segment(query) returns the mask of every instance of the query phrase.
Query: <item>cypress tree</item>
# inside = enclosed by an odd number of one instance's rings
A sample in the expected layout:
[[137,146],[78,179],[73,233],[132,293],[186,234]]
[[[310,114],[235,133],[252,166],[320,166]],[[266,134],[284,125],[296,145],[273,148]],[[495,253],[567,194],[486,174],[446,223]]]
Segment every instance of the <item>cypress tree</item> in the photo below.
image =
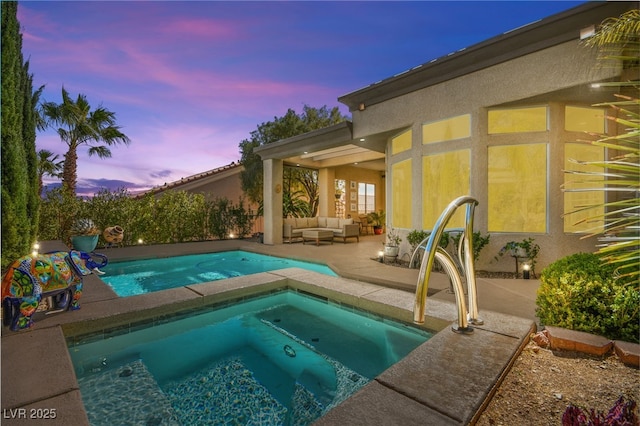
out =
[[40,205],[39,178],[38,169],[39,165],[36,147],[36,123],[37,105],[43,86],[35,94],[33,91],[33,75],[29,74],[29,62],[27,61],[22,68],[22,75],[23,85],[21,94],[24,100],[23,117],[23,126],[22,140],[24,145],[25,159],[27,166],[26,172],[27,176],[26,188],[27,192],[26,205],[26,212],[28,221],[30,226],[28,238],[28,242],[31,243],[37,239],[37,235],[39,220]]
[[32,79],[28,72],[28,65],[24,64],[22,53],[22,38],[17,17],[17,2],[11,1],[0,1],[1,31],[1,120],[0,132],[1,136],[0,200],[1,204],[1,265],[3,269],[13,260],[28,253],[35,236],[38,209],[37,190],[37,163],[35,149],[35,109],[33,104]]

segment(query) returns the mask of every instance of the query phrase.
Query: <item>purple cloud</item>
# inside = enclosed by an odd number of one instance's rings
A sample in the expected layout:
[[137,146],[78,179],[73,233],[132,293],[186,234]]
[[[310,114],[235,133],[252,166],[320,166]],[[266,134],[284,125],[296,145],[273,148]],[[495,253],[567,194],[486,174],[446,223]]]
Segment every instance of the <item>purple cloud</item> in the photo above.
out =
[[[132,145],[112,147],[113,158],[103,160],[87,157],[85,151],[79,151],[78,178],[87,182],[87,191],[94,185],[124,182],[132,187],[149,187],[239,161],[238,144],[262,123],[284,114],[289,107],[301,112],[303,105],[338,107],[346,114],[348,109],[336,101],[339,96],[483,40],[577,5],[583,2],[257,2],[130,2],[21,2],[17,11],[23,34],[23,55],[29,60],[35,87],[46,84],[43,99],[60,103],[62,85],[75,97],[82,92],[93,107],[101,105],[116,113],[117,121],[132,141]],[[66,149],[52,129],[38,135],[37,146],[63,155]]]

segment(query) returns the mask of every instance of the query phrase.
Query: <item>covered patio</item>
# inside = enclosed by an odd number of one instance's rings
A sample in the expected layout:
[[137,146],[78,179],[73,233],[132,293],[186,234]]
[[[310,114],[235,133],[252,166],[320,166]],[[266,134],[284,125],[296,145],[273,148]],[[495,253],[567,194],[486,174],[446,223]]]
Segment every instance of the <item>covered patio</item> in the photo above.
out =
[[[353,137],[353,122],[345,121],[338,124],[259,147],[254,150],[262,158],[264,167],[264,244],[283,244],[283,190],[282,192],[284,166],[310,168],[318,171],[319,197],[319,216],[356,218],[358,214],[357,195],[357,183],[365,183],[375,186],[375,211],[385,209],[387,192],[385,176],[386,164],[386,148],[388,139],[403,129],[395,129],[359,138]],[[348,181],[345,191],[342,211],[335,198],[335,180]]]

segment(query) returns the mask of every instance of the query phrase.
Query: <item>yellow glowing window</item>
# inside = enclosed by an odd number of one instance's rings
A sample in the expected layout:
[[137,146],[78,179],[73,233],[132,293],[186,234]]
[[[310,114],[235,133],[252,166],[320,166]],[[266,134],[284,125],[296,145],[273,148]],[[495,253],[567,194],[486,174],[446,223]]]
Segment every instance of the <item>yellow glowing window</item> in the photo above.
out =
[[494,134],[545,131],[548,129],[547,120],[547,106],[540,107],[502,109],[490,110],[488,113],[488,134]]
[[[605,191],[581,191],[573,192],[572,190],[591,188],[595,189],[604,188],[605,184],[604,178],[596,174],[605,171],[600,167],[576,164],[569,159],[587,162],[600,162],[604,160],[604,149],[593,145],[574,143],[565,143],[565,164],[564,169],[582,172],[595,172],[595,174],[588,176],[566,173],[564,177],[564,231],[572,233],[589,232],[599,232],[603,230],[602,216],[604,213]],[[595,222],[592,218],[598,218]],[[587,206],[595,206],[590,208]]]
[[591,108],[567,106],[565,109],[565,130],[570,131],[605,133],[605,113],[604,109],[598,108]]
[[471,133],[471,116],[468,114],[433,122],[424,124],[423,123],[422,130],[423,145],[424,144],[439,142],[460,139],[470,137]]
[[534,232],[541,233],[546,232],[547,202],[547,144],[527,144],[489,147],[488,154],[488,232]]
[[[470,150],[459,150],[444,153],[431,155],[423,157],[423,198],[422,202],[423,228],[428,230],[432,229],[442,212],[452,200],[463,195],[469,195],[470,187]],[[458,209],[449,222],[447,228],[464,227],[464,209]]]
[[401,162],[393,164],[391,168],[392,172],[392,225],[397,228],[411,228],[412,185],[411,176],[412,173],[411,160],[406,160]]
[[410,149],[412,144],[412,132],[413,131],[409,130],[397,136],[392,139],[392,155],[405,151]]

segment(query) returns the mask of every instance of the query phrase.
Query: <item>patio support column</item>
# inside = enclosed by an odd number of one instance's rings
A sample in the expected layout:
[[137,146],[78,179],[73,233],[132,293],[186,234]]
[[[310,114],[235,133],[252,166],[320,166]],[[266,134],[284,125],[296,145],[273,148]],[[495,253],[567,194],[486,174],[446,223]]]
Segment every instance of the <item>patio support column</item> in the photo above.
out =
[[264,244],[283,244],[283,195],[282,191],[283,175],[283,161],[278,159],[267,159],[263,161],[263,183],[264,217]]
[[319,199],[318,212],[318,216],[335,217],[335,191],[334,187],[335,175],[335,170],[332,168],[320,168],[318,171]]

